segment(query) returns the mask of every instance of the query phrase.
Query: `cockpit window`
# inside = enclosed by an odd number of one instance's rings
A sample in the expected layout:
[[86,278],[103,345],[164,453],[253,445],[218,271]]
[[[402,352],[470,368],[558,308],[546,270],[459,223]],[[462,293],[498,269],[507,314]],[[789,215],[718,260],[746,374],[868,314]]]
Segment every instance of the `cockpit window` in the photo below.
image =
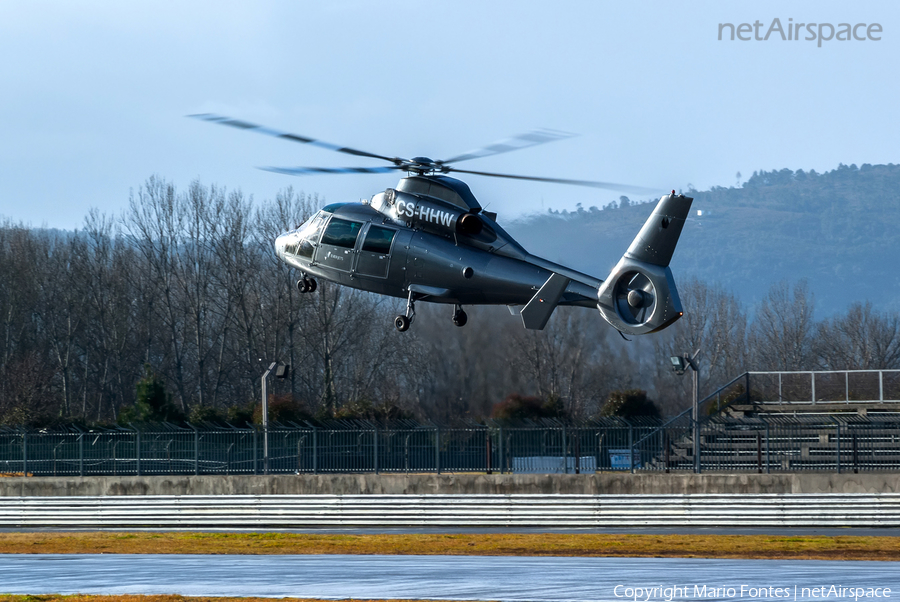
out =
[[298,230],[299,239],[296,244],[286,249],[286,252],[311,259],[314,251],[314,246],[318,241],[319,235],[326,218],[325,214],[319,212],[306,221]]
[[297,232],[301,231],[309,225],[318,215],[318,213],[310,215],[301,225],[300,225],[293,231]]
[[346,248],[354,248],[357,237],[362,226],[362,222],[351,221],[338,218],[332,218],[325,230],[321,240],[322,244],[326,244]]
[[363,244],[362,250],[382,254],[388,254],[391,248],[391,244],[396,231],[394,230],[372,225],[369,229]]

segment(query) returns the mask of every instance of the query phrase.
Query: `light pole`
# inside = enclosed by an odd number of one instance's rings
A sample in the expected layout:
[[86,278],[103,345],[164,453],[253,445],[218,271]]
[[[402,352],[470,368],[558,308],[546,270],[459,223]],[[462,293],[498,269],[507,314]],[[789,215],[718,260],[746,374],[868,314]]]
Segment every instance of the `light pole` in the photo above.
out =
[[672,366],[672,370],[679,375],[683,375],[689,367],[692,371],[692,387],[693,391],[692,410],[693,434],[693,450],[694,470],[695,474],[700,472],[700,455],[699,400],[699,363],[697,360],[701,349],[697,349],[691,357],[686,353],[681,356],[671,356],[670,359]]
[[290,365],[280,364],[276,362],[272,362],[264,373],[261,378],[262,410],[263,440],[263,454],[264,474],[268,474],[269,464],[268,435],[268,413],[267,378],[272,370],[277,367],[275,378],[283,379],[288,377],[290,370]]

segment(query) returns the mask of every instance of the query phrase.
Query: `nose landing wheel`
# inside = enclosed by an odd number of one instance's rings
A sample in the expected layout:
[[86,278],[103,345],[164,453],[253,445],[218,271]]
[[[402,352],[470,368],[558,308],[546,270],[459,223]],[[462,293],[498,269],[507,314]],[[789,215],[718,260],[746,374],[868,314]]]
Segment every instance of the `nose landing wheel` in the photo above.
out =
[[398,331],[403,332],[408,330],[415,316],[415,299],[414,294],[411,290],[408,296],[406,312],[405,315],[399,315],[394,319],[394,324]]
[[309,293],[317,291],[317,284],[316,280],[304,276],[303,278],[297,281],[297,285],[298,289],[301,293]]
[[394,324],[398,331],[403,332],[407,331],[409,329],[411,322],[407,316],[403,315],[398,315],[395,319]]
[[452,319],[454,326],[461,327],[467,324],[467,316],[466,312],[462,310],[461,306],[456,305],[454,311]]

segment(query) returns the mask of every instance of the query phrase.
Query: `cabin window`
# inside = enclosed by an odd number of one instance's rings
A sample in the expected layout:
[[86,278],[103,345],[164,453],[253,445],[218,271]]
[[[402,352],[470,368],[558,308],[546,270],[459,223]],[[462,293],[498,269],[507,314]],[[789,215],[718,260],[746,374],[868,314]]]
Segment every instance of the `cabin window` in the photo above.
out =
[[393,238],[397,232],[394,230],[377,226],[371,226],[368,231],[364,242],[362,250],[382,254],[389,254]]
[[320,243],[346,248],[352,248],[355,246],[357,237],[362,226],[362,222],[351,221],[338,218],[332,218],[325,230]]

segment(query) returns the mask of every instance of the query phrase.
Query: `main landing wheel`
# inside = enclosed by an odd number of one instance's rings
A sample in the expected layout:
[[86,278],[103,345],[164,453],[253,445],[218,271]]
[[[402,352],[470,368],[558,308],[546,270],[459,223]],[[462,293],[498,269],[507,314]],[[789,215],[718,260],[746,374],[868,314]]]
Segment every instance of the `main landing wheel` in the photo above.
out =
[[314,292],[317,288],[317,284],[316,280],[304,277],[297,281],[297,286],[298,290],[302,293],[307,293]]
[[461,309],[457,309],[454,313],[452,320],[454,325],[458,327],[466,326],[467,321],[467,316],[466,312]]
[[394,324],[398,331],[403,332],[407,331],[410,326],[410,320],[407,316],[403,315],[398,315],[395,319]]

